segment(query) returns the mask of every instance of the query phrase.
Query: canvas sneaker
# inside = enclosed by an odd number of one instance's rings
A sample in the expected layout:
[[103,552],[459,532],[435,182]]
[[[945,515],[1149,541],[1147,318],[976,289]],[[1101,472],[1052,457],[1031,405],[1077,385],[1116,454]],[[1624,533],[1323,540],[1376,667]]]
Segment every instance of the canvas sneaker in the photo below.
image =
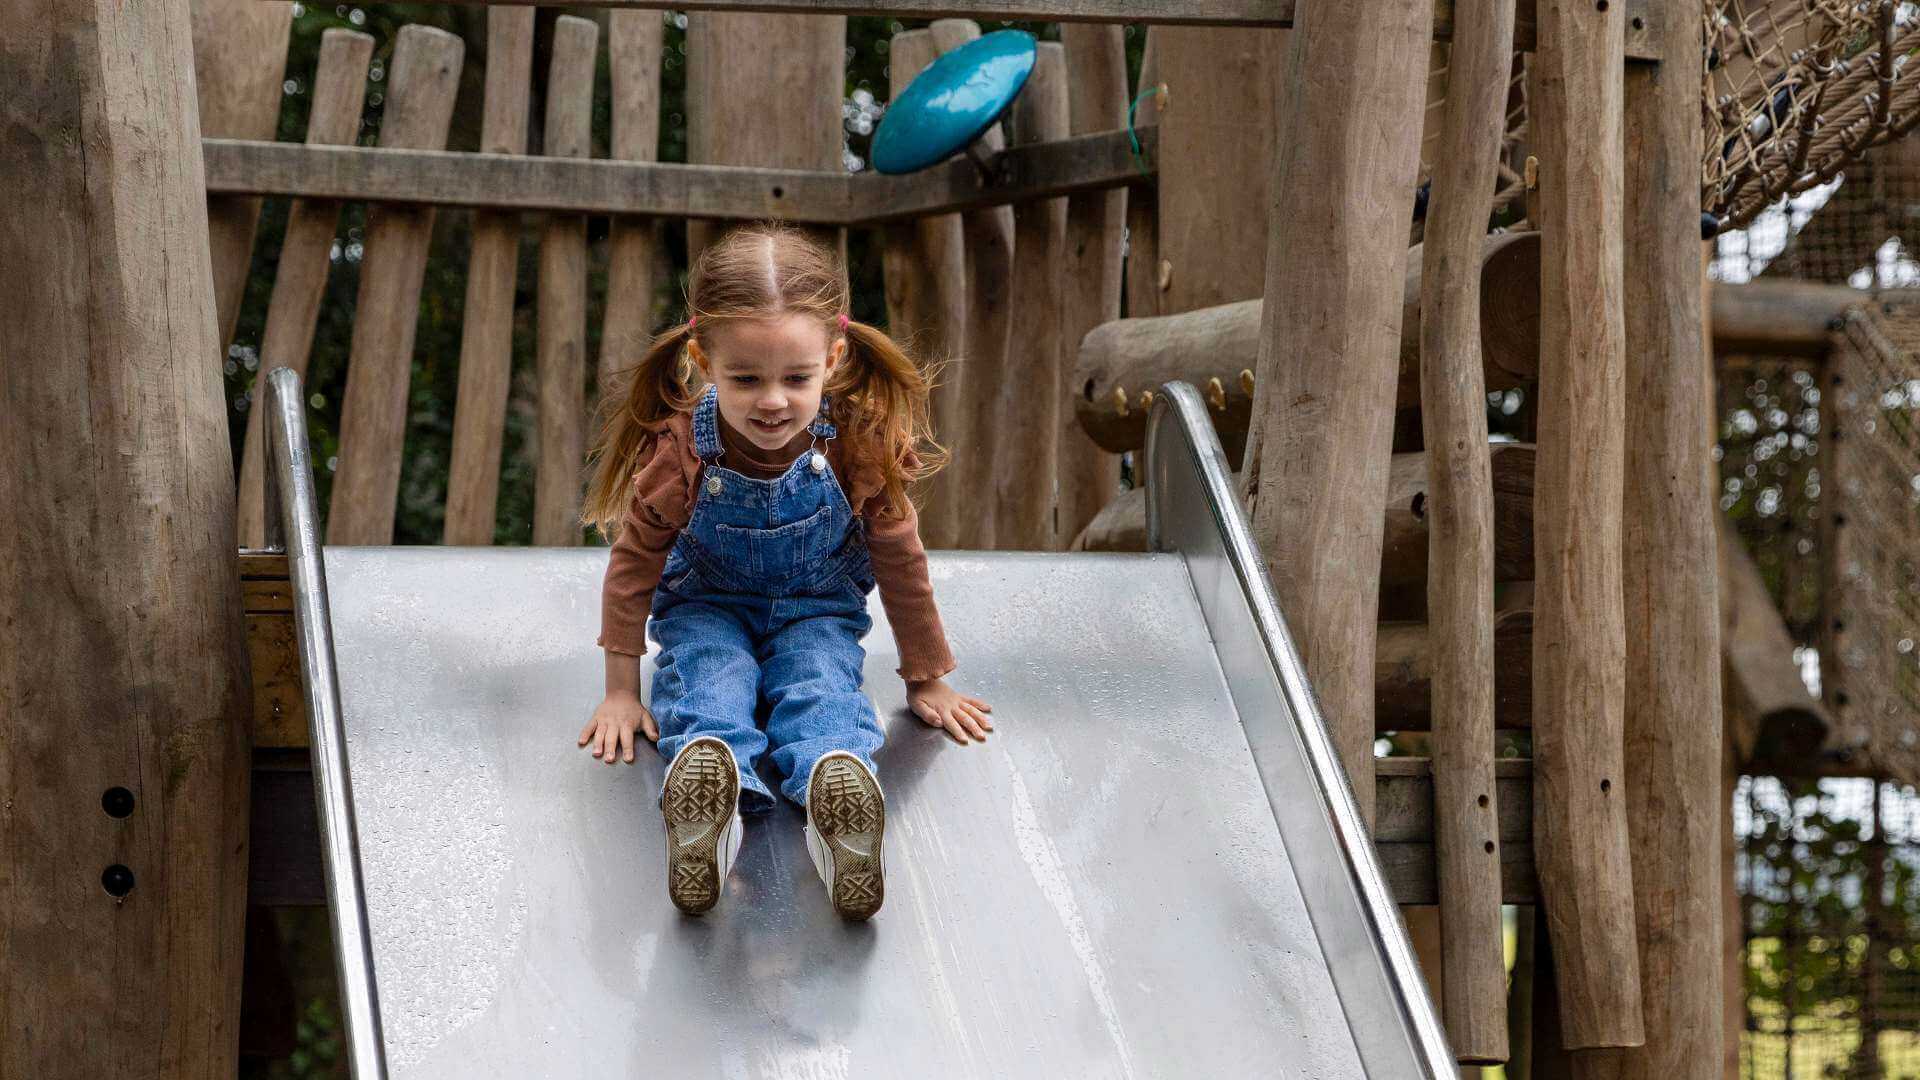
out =
[[844,751],[834,751],[816,760],[808,780],[805,837],[808,852],[828,891],[834,908],[844,919],[866,920],[883,905],[882,843],[884,828],[884,799],[876,777],[856,756]]
[[666,772],[660,803],[666,827],[667,880],[670,899],[682,912],[698,915],[713,909],[740,847],[743,829],[738,809],[740,782],[735,758],[729,746],[717,737],[703,736],[684,744]]

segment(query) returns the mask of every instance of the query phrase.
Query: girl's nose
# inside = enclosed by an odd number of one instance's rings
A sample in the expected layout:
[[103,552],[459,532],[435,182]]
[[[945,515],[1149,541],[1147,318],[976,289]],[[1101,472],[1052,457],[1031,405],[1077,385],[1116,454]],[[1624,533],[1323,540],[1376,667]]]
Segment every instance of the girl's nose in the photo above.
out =
[[780,411],[787,403],[783,392],[774,389],[770,389],[761,395],[757,402],[757,406],[761,411],[769,413]]

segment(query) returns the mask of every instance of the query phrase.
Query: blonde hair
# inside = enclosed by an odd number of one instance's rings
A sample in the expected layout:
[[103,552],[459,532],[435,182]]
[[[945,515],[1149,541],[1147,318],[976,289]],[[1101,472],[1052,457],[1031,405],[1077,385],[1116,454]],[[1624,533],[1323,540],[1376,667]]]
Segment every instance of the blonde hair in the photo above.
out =
[[[596,436],[588,455],[590,477],[581,519],[614,540],[631,498],[629,486],[665,420],[696,407],[701,389],[697,370],[687,354],[687,343],[697,340],[706,349],[727,321],[800,313],[818,317],[830,335],[844,334],[849,348],[822,391],[832,397],[832,419],[855,461],[880,468],[891,509],[903,516],[909,504],[906,487],[941,468],[948,455],[932,438],[928,401],[931,380],[900,345],[881,329],[851,320],[846,272],[837,254],[794,226],[773,222],[735,227],[702,251],[690,272],[688,320],[655,336],[638,363],[615,370],[601,394]],[[917,468],[908,467],[909,451],[921,458]]]

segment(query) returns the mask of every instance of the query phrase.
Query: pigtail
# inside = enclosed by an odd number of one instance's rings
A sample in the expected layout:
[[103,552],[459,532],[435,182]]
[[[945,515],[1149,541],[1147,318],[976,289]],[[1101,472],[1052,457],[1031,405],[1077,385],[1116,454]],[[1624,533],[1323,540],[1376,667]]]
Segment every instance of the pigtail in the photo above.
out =
[[596,527],[609,541],[616,540],[631,498],[629,490],[631,479],[640,467],[658,424],[676,413],[689,410],[695,403],[692,375],[685,358],[687,344],[695,337],[691,320],[656,335],[638,364],[613,371],[608,385],[601,388],[595,436],[587,458],[589,479],[581,517],[582,523]]
[[[909,505],[908,486],[933,474],[947,463],[948,453],[933,438],[929,399],[935,371],[925,373],[891,337],[876,327],[849,320],[844,330],[849,346],[843,372],[828,389],[838,397],[835,424],[850,432],[852,443],[882,471],[884,489],[895,513],[904,515]],[[907,458],[910,451],[920,459],[917,467],[910,467]]]

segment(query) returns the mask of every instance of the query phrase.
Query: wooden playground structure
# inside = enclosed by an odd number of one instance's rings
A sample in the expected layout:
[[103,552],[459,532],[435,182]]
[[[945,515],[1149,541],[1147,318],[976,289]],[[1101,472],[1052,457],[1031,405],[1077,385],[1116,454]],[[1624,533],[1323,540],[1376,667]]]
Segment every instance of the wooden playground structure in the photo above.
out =
[[[1157,387],[1182,379],[1203,392],[1244,494],[1272,581],[1462,1065],[1510,1063],[1509,1076],[1723,1076],[1739,1016],[1726,1013],[1726,777],[1847,741],[1858,769],[1917,775],[1898,722],[1849,722],[1806,694],[1763,584],[1716,530],[1714,355],[1870,349],[1852,289],[1796,283],[1705,284],[1701,216],[1722,227],[1904,130],[1890,62],[1904,23],[1840,75],[1880,92],[1822,128],[1760,95],[1771,131],[1755,136],[1737,82],[1703,125],[1700,5],[1641,0],[1494,0],[1326,5],[1294,0],[698,0],[686,4],[688,164],[658,162],[663,2],[608,3],[603,19],[564,13],[539,35],[533,7],[489,7],[479,146],[447,149],[466,46],[445,30],[405,26],[383,54],[385,110],[373,145],[360,136],[373,37],[328,29],[315,72],[285,69],[293,5],[274,0],[190,0],[108,5],[48,0],[1,47],[0,359],[5,359],[0,673],[12,723],[0,743],[1,1075],[232,1076],[247,906],[322,902],[286,558],[267,551],[261,411],[232,461],[216,364],[234,335],[262,198],[292,201],[260,347],[260,371],[307,368],[342,204],[369,204],[326,542],[392,543],[420,294],[436,212],[473,214],[443,543],[492,544],[511,376],[514,295],[524,215],[539,215],[534,545],[576,546],[590,384],[649,339],[672,274],[663,230],[684,224],[694,251],[727,221],[772,218],[881,237],[890,329],[951,366],[934,408],[954,463],[921,493],[928,548],[1143,551],[1144,493],[1120,490],[1122,454],[1140,450]],[[1025,91],[982,151],[911,176],[848,174],[841,161],[847,15],[935,20],[891,38],[891,89],[1000,18],[1058,21]],[[611,219],[601,351],[588,355],[588,217]],[[1528,399],[1524,441],[1489,439],[1487,394],[1518,388]],[[284,77],[312,86],[304,142],[274,141]],[[609,154],[594,157],[595,66],[604,51],[611,78]],[[1508,972],[1501,905],[1527,914],[1528,963]],[[1121,24],[1153,26],[1139,83],[1130,82]],[[1387,737],[1414,756],[1375,757]],[[1517,732],[1526,755],[1495,754]]]

